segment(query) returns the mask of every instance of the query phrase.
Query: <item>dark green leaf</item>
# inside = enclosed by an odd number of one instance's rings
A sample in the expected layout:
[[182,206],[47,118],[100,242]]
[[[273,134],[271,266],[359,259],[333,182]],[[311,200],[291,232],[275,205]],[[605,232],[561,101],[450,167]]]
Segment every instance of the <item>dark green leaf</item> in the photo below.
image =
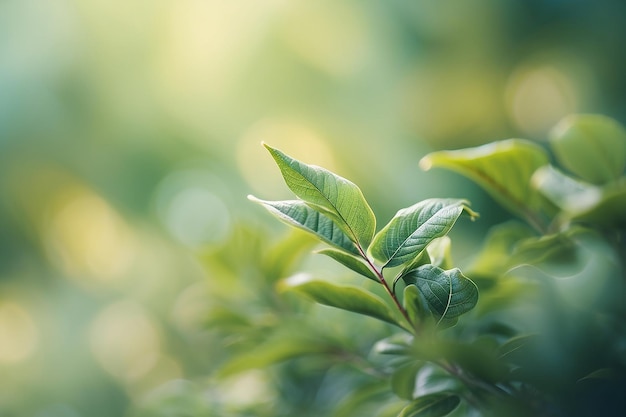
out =
[[476,304],[478,299],[478,290],[475,284],[461,273],[459,269],[445,270],[432,265],[424,265],[405,274],[403,278],[407,284],[415,284],[418,288],[425,301],[428,308],[435,317],[441,322],[447,319],[454,319],[467,312],[473,308]]
[[397,417],[442,417],[452,412],[460,403],[460,399],[457,395],[450,393],[439,393],[425,396],[418,398],[403,409]]
[[626,227],[626,181],[621,181],[614,187],[608,187],[596,205],[583,211],[575,213],[571,218],[572,221],[578,222],[589,223],[600,226],[613,228],[620,227]]
[[247,196],[250,200],[261,204],[273,214],[284,222],[290,225],[301,229],[313,234],[325,242],[347,252],[358,255],[359,253],[355,245],[341,229],[329,218],[308,206],[305,202],[299,200],[277,201],[266,201],[258,199],[253,196]]
[[458,218],[463,212],[467,213],[472,217],[476,217],[476,213],[472,212],[467,206],[465,200],[451,199],[428,199],[407,208],[400,210],[392,219],[374,238],[370,250],[374,258],[384,263],[385,268],[397,266],[416,258],[433,240],[448,233]]
[[442,151],[429,154],[420,161],[420,165],[425,171],[433,167],[444,167],[455,171],[471,179],[481,186],[497,201],[512,212],[532,222],[537,222],[537,209],[541,207],[542,200],[539,194],[531,185],[531,177],[536,170],[548,163],[548,157],[544,149],[528,141],[517,139],[504,140],[474,148],[451,151]]
[[402,327],[396,319],[393,313],[380,297],[356,287],[350,286],[338,286],[325,281],[311,279],[303,274],[298,274],[282,282],[281,289],[286,290],[294,290],[307,296],[318,303],[338,308],[373,317]]
[[373,237],[376,226],[376,220],[374,214],[365,199],[360,189],[353,183],[321,167],[305,164],[288,156],[280,151],[264,144],[276,162],[288,187],[300,198],[318,211],[322,211],[336,223],[350,238],[354,243],[359,242],[363,248],[367,248]]
[[318,251],[317,253],[323,254],[328,256],[352,270],[380,284],[380,282],[376,275],[365,262],[361,258],[347,253],[342,251],[328,248]]
[[560,164],[583,179],[596,184],[605,184],[618,178],[623,171],[626,164],[626,130],[616,121],[603,115],[571,115],[560,121],[550,134],[550,142],[554,152]]

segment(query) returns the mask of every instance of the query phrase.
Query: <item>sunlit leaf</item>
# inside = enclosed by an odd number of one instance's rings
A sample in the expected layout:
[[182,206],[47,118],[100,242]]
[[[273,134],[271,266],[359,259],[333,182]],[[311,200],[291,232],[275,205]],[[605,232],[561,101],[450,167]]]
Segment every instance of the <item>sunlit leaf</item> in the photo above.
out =
[[420,397],[415,400],[403,409],[397,417],[442,417],[452,412],[460,403],[460,399],[457,395],[450,393],[438,393]]
[[252,196],[247,196],[251,200],[261,204],[279,219],[288,224],[306,231],[312,233],[325,242],[345,251],[358,255],[359,253],[355,245],[341,229],[330,219],[324,215],[308,206],[305,202],[299,200],[277,201],[266,201],[258,199]]
[[418,288],[425,301],[428,308],[431,312],[440,322],[445,319],[454,319],[467,312],[475,306],[478,300],[478,290],[475,284],[461,273],[459,269],[445,270],[432,265],[424,265],[402,276],[404,280],[407,284],[415,284]]
[[538,222],[536,211],[542,206],[542,200],[539,194],[531,185],[531,177],[536,170],[548,163],[548,157],[543,148],[528,141],[517,139],[509,139],[488,144],[473,148],[460,150],[435,152],[426,156],[420,161],[420,165],[423,169],[427,170],[433,167],[441,167],[453,170],[471,179],[484,188],[495,200],[515,214],[534,222]]
[[393,313],[381,298],[374,294],[353,286],[339,286],[325,281],[309,279],[311,278],[300,274],[283,281],[281,285],[281,290],[293,290],[303,294],[310,298],[314,301],[321,304],[373,317],[386,322],[400,326]]
[[360,189],[352,182],[318,166],[305,164],[288,156],[280,151],[264,144],[276,162],[288,187],[300,198],[314,207],[323,209],[328,216],[333,219],[342,230],[355,242],[359,242],[362,247],[367,248],[373,237],[376,226],[376,220],[374,214],[365,199]]
[[430,263],[443,269],[447,269],[452,268],[451,245],[451,239],[447,236],[443,236],[436,239],[428,245],[427,250],[430,259]]
[[553,203],[562,210],[574,213],[584,211],[596,205],[602,197],[602,190],[594,185],[582,182],[575,179],[564,174],[550,165],[547,165],[536,171],[532,178],[533,186],[537,189]]
[[560,164],[583,179],[596,184],[603,184],[617,179],[622,173],[626,164],[626,132],[620,123],[606,116],[586,114],[587,115],[570,115],[560,121],[550,134],[550,142],[553,150]]
[[329,248],[318,251],[317,253],[323,254],[328,256],[352,270],[376,282],[380,283],[379,279],[366,263],[360,257],[354,256],[345,252]]
[[465,200],[451,199],[427,199],[412,206],[398,211],[388,224],[375,236],[370,249],[372,256],[383,263],[385,267],[392,267],[400,265],[413,259],[423,251],[427,245],[437,238],[447,234],[461,214],[465,212],[472,217],[478,216],[468,208]]

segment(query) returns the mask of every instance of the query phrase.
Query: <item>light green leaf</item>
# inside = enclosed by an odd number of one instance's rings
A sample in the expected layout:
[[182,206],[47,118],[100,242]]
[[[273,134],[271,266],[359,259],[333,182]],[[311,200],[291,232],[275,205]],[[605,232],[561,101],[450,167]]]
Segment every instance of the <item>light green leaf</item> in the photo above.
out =
[[253,196],[248,196],[249,199],[262,205],[269,211],[281,220],[290,225],[312,233],[323,241],[342,250],[353,254],[358,255],[359,253],[355,245],[337,225],[332,220],[310,207],[304,202],[299,200],[277,201],[266,201],[258,199]]
[[583,179],[596,184],[605,184],[618,178],[622,173],[626,164],[626,132],[620,123],[606,116],[586,114],[568,116],[561,120],[550,133],[550,142],[553,150],[560,164]]
[[270,335],[267,341],[258,345],[253,349],[248,352],[234,356],[233,359],[225,363],[219,370],[217,374],[218,377],[225,377],[252,369],[257,369],[298,357],[312,355],[321,354],[329,350],[328,345],[321,341],[308,336],[305,331],[303,334],[280,332],[279,333]]
[[473,148],[453,151],[441,151],[432,153],[424,157],[420,162],[422,169],[427,170],[433,167],[444,167],[457,172],[471,179],[481,186],[498,202],[513,213],[533,222],[537,222],[537,216],[536,212],[541,206],[542,202],[541,197],[531,185],[530,179],[535,171],[548,163],[548,157],[543,148],[528,141],[517,139],[509,139],[488,144]]
[[364,197],[361,191],[354,183],[327,170],[318,166],[305,164],[288,156],[280,151],[264,144],[276,162],[288,187],[301,199],[308,203],[313,208],[321,211],[336,222],[339,227],[348,235],[353,242],[358,242],[363,248],[367,248],[373,237],[376,226],[376,220],[374,214]]
[[303,294],[318,303],[337,308],[373,317],[386,322],[394,324],[402,328],[392,311],[381,298],[376,295],[353,286],[338,286],[325,281],[311,279],[303,274],[299,274],[282,281],[280,288],[283,290],[293,290]]
[[336,249],[329,248],[318,251],[317,253],[323,254],[328,256],[350,269],[378,283],[381,283],[375,274],[365,262],[361,258]]
[[577,180],[564,174],[550,165],[547,165],[536,171],[532,178],[532,184],[538,190],[560,209],[572,213],[584,211],[596,205],[602,197],[602,191],[599,187],[586,183]]
[[406,400],[413,400],[416,382],[417,373],[424,364],[424,362],[418,361],[413,361],[400,367],[394,371],[391,377],[391,387],[393,392],[399,397]]
[[450,393],[438,393],[419,397],[403,409],[397,417],[443,417],[450,413],[459,405],[460,399],[457,395]]
[[389,337],[378,341],[372,349],[374,353],[385,355],[407,355],[410,353],[413,342],[413,336],[408,333],[397,333]]
[[384,267],[394,267],[414,259],[435,239],[448,233],[460,215],[465,212],[473,218],[478,215],[467,207],[465,200],[451,199],[427,199],[412,206],[398,211],[388,224],[375,236],[370,249],[372,255],[376,259],[384,263]]
[[443,236],[436,239],[426,248],[431,261],[430,263],[443,269],[448,269],[452,267],[451,246],[451,240],[449,236]]
[[404,297],[403,299],[404,307],[411,320],[412,323],[417,324],[421,322],[424,318],[426,314],[422,299],[419,292],[418,288],[414,285],[407,285],[405,288],[403,293]]
[[418,288],[432,314],[438,319],[440,323],[445,320],[454,319],[471,310],[476,304],[478,300],[478,290],[475,284],[461,273],[459,269],[444,270],[433,265],[423,265],[409,272],[403,276],[403,280],[409,285],[414,283]]

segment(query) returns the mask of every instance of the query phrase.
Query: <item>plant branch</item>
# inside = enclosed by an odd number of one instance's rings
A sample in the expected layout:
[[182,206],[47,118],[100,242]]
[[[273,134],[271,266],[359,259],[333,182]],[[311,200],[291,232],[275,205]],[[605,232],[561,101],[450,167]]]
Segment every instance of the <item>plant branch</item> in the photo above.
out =
[[415,332],[415,326],[408,314],[400,302],[395,293],[391,288],[385,279],[382,272],[382,268],[379,270],[369,258],[365,253],[363,249],[360,244],[357,244],[357,247],[362,257],[366,262],[375,274],[380,282],[383,286],[392,299],[397,308],[408,323],[413,332]]

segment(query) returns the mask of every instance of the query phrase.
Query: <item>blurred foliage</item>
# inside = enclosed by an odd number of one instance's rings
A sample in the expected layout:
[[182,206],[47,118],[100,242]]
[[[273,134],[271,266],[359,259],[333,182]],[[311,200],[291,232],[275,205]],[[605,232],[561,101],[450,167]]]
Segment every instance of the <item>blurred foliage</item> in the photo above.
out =
[[[453,174],[420,172],[417,161],[430,150],[462,148],[513,136],[543,141],[551,127],[567,113],[594,112],[626,120],[626,48],[626,6],[621,0],[510,0],[400,1],[208,0],[146,1],[7,0],[0,2],[0,416],[49,416],[306,415],[382,415],[397,415],[401,406],[383,379],[372,378],[370,364],[362,362],[373,342],[391,332],[387,326],[275,294],[269,284],[298,270],[351,280],[351,276],[323,257],[297,258],[313,245],[300,235],[288,236],[244,197],[251,192],[276,199],[286,195],[278,174],[258,144],[263,139],[305,161],[323,165],[359,183],[382,224],[399,207],[430,197],[467,197],[482,217],[480,222],[462,224],[453,232],[455,257],[465,265],[490,226],[509,218],[484,191]],[[252,347],[300,334],[302,327],[316,335],[314,343],[294,337],[291,343],[310,346],[310,358],[244,372],[219,383],[212,376]],[[608,208],[624,200],[619,188],[605,190]],[[560,370],[549,349],[536,356]],[[592,210],[575,214],[594,221],[607,217]],[[315,353],[338,349],[332,364]],[[591,243],[585,254],[604,253],[602,244]],[[499,291],[517,293],[516,282],[506,282]],[[508,234],[490,234],[506,245]],[[508,253],[498,246],[504,265]]]

